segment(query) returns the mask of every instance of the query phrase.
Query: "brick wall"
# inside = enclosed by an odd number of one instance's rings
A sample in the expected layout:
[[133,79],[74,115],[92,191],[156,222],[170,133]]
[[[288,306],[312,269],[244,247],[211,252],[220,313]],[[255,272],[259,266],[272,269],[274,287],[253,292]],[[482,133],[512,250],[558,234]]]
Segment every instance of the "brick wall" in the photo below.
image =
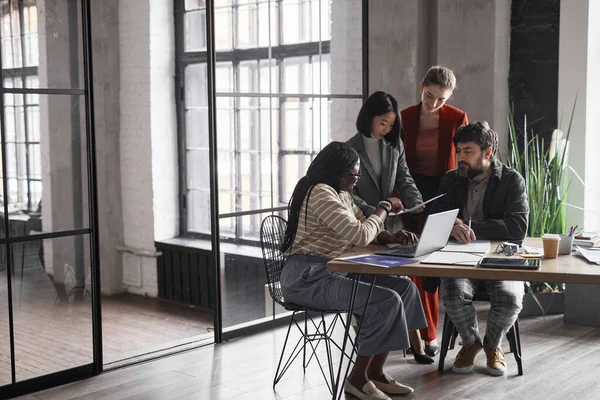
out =
[[560,0],[535,1],[531,0],[512,1],[511,12],[511,40],[509,78],[509,97],[511,106],[514,106],[516,121],[521,127],[525,113],[529,122],[538,121],[529,126],[536,132],[549,139],[553,130],[557,125],[559,29],[560,11]]

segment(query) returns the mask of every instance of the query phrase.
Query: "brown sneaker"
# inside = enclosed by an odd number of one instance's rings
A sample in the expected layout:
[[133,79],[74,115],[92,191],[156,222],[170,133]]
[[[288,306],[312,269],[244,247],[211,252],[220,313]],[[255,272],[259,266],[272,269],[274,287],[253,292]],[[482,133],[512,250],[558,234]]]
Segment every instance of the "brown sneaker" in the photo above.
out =
[[481,350],[482,346],[480,342],[476,341],[472,345],[468,346],[463,346],[457,355],[453,365],[453,371],[456,373],[468,373],[472,371],[474,367],[474,361],[476,357]]
[[501,348],[491,349],[484,347],[484,351],[486,355],[487,359],[487,369],[488,373],[494,376],[503,376],[506,372],[506,363],[505,358],[503,352]]

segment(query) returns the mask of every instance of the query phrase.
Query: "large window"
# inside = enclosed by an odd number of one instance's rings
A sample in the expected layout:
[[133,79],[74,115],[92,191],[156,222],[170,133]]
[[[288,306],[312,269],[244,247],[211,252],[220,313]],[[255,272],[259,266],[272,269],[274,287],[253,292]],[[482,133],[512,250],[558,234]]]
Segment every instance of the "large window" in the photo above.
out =
[[[332,127],[348,127],[347,121],[333,122],[340,109],[347,109],[354,119],[362,102],[361,1],[355,0],[215,0],[216,81],[220,236],[238,240],[257,240],[261,220],[267,212],[284,210],[297,181],[305,172],[314,155],[331,140]],[[180,21],[183,40],[178,57],[182,94],[179,123],[182,141],[183,172],[181,225],[184,234],[210,234],[210,220],[207,115],[207,59],[205,35],[206,13],[204,1],[187,0]]]
[[[39,96],[35,94],[8,94],[4,95],[5,132],[7,171],[0,170],[0,178],[6,173],[8,188],[8,202],[11,209],[35,210],[40,202],[42,189],[39,116]],[[0,1],[0,29],[2,56],[2,71],[3,87],[7,89],[39,88],[38,69],[39,61],[37,8],[34,0],[14,1]],[[0,194],[2,189],[0,180]]]

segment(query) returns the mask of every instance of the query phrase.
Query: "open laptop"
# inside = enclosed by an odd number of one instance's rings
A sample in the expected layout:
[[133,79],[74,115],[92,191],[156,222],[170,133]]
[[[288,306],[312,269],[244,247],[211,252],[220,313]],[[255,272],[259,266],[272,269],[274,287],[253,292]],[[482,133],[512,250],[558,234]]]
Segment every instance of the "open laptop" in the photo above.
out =
[[377,251],[374,253],[382,255],[388,255],[402,257],[416,257],[439,250],[444,247],[447,243],[459,210],[453,209],[447,211],[434,214],[430,214],[427,218],[422,234],[418,243],[410,245],[401,245],[390,249]]

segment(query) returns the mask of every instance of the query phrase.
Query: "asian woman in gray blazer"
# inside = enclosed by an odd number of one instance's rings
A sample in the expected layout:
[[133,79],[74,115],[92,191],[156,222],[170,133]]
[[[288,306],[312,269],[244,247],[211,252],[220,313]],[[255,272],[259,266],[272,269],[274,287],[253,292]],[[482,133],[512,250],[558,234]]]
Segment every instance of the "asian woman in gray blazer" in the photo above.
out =
[[[381,199],[390,199],[394,207],[393,212],[405,208],[411,208],[422,202],[422,197],[407,167],[404,148],[400,136],[401,121],[399,115],[397,101],[389,94],[378,90],[370,96],[363,105],[358,115],[356,125],[358,133],[346,142],[359,152],[361,164],[361,177],[353,194],[355,202],[366,216],[371,215]],[[391,233],[403,229],[401,218],[397,217],[387,218],[386,227]]]
[[[392,211],[396,212],[406,208],[411,208],[422,202],[422,197],[413,180],[406,163],[404,147],[400,138],[400,128],[401,124],[397,101],[389,94],[378,90],[368,98],[363,105],[358,115],[356,125],[358,133],[346,142],[356,150],[360,156],[361,172],[353,194],[354,200],[356,204],[366,216],[373,214],[378,203],[384,198],[392,204]],[[433,359],[425,354],[420,337],[418,332],[410,332],[412,349],[416,361],[420,363],[432,363]],[[403,230],[403,225],[400,215],[388,218],[385,224],[388,231],[393,233]],[[421,207],[417,212],[422,211],[425,207]]]

